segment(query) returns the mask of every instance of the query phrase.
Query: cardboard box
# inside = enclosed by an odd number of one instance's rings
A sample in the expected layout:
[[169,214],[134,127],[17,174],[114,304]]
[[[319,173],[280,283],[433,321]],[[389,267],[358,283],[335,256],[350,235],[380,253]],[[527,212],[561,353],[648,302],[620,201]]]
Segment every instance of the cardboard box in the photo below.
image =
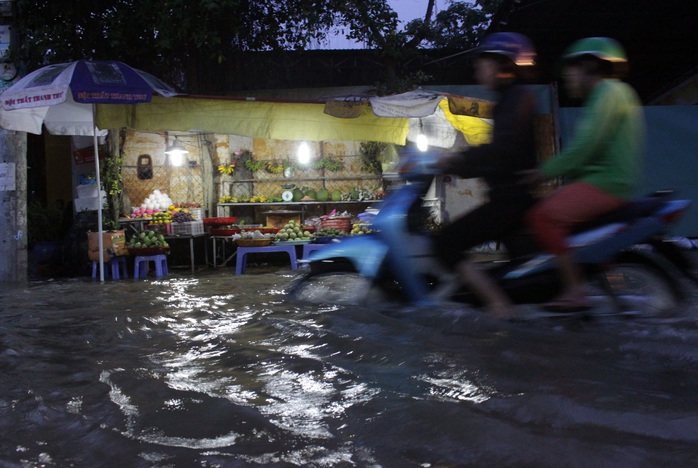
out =
[[[113,256],[118,256],[127,255],[128,251],[126,247],[126,239],[124,230],[120,230],[116,231],[103,231],[102,234],[104,255],[103,253],[104,261],[108,261]],[[98,232],[90,232],[88,235],[88,256],[91,261],[99,261],[99,237]]]
[[279,210],[277,211],[273,211],[263,212],[266,216],[265,222],[265,226],[269,227],[278,228],[283,228],[285,224],[292,220],[299,225],[301,224],[301,211],[295,211]]

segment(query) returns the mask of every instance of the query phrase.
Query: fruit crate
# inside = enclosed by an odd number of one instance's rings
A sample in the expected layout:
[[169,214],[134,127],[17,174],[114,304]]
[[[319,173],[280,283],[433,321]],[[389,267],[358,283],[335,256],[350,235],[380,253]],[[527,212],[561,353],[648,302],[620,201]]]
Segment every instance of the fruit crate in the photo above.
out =
[[205,216],[204,215],[204,209],[202,208],[189,208],[189,213],[193,216],[196,221],[203,221]]
[[174,222],[170,224],[171,228],[171,235],[195,235],[204,233],[204,226],[203,221],[191,221],[180,223]]

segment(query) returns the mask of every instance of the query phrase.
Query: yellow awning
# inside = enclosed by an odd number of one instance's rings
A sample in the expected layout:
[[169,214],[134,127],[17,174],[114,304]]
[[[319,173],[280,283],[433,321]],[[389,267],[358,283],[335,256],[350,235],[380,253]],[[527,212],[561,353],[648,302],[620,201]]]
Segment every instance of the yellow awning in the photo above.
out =
[[457,130],[463,133],[467,143],[471,146],[476,146],[490,142],[493,128],[492,121],[488,119],[466,115],[458,115],[452,113],[449,104],[449,100],[443,98],[439,105],[445,116],[447,121]]
[[199,131],[208,133],[229,134],[268,139],[322,141],[374,141],[405,145],[408,128],[408,118],[383,118],[375,116],[368,106],[359,117],[350,119],[334,117],[324,113],[324,104],[234,100],[191,97],[177,97],[165,98],[154,95],[151,103],[131,105],[97,104],[96,124],[101,130],[126,127],[141,131]]

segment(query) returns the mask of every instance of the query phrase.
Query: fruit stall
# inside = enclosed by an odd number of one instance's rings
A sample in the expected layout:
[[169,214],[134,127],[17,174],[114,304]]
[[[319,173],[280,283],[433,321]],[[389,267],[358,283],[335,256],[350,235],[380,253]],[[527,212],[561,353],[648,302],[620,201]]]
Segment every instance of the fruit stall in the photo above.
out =
[[[417,134],[433,126],[428,117],[416,119],[379,117],[365,109],[355,118],[339,118],[327,113],[324,105],[304,103],[229,102],[172,98],[151,105],[149,109],[178,105],[169,112],[149,112],[140,116],[140,131],[126,126],[110,140],[111,154],[119,154],[124,197],[120,209],[121,219],[133,234],[167,225],[161,234],[174,249],[169,237],[211,237],[202,250],[205,257],[213,250],[212,259],[227,258],[220,250],[227,243],[237,244],[237,237],[256,231],[271,238],[271,243],[277,245],[281,242],[316,242],[317,238],[360,235],[370,229],[370,219],[360,217],[379,207],[391,184],[400,182],[395,175],[398,151],[410,134]],[[181,203],[196,203],[202,212],[191,221],[181,221],[172,207],[182,209]],[[466,117],[475,128],[468,131],[479,138],[489,129],[481,117]],[[307,238],[293,239],[288,229],[277,236],[291,221],[303,233],[310,232]],[[120,115],[106,109],[100,117],[112,122],[112,128],[120,128]],[[439,118],[438,129],[456,133],[450,120]],[[443,114],[450,108],[438,96],[433,100]],[[176,146],[184,150],[178,159],[169,149]],[[168,194],[170,200],[158,200],[157,194]],[[155,115],[167,120],[150,121]],[[256,111],[259,119],[248,118]],[[180,130],[164,131],[160,128],[174,128]],[[208,130],[184,130],[203,127]],[[226,224],[220,220],[236,220]],[[434,211],[440,209],[434,201]]]
[[126,232],[126,246],[130,255],[135,256],[162,254],[170,254],[175,244],[184,243],[183,256],[187,257],[185,263],[180,260],[178,264],[190,267],[193,273],[196,267],[196,254],[195,243],[199,238],[203,243],[202,248],[205,258],[207,254],[205,241],[208,236],[204,229],[204,211],[199,203],[191,202],[173,202],[169,195],[156,188],[152,193],[147,196],[139,206],[133,207],[130,214],[125,214],[119,221],[121,225],[130,227]]
[[[321,216],[340,208],[356,215],[372,203],[380,203],[385,193],[383,174],[384,162],[389,148],[388,144],[347,142],[342,144],[325,142],[306,143],[307,151],[318,156],[303,164],[295,155],[297,142],[278,142],[259,144],[255,141],[252,150],[234,151],[228,161],[218,167],[221,174],[220,197],[216,206],[216,216],[234,215],[251,223],[265,222],[273,210],[299,212],[301,221],[309,218]],[[287,155],[282,157],[278,153]]]
[[[177,202],[163,190],[154,189],[119,219],[120,223],[126,227],[128,253],[133,256],[160,253],[168,254],[168,262],[179,266],[190,265],[192,273],[204,258],[206,265],[225,265],[233,258],[239,247],[286,247],[301,250],[307,244],[324,243],[351,235],[358,235],[370,232],[370,225],[358,217],[373,205],[380,203],[384,195],[382,174],[377,173],[328,177],[317,167],[290,171],[275,178],[238,172],[238,178],[219,180],[219,189],[240,196],[222,195],[216,205],[216,216],[207,217],[199,202]],[[279,186],[278,195],[250,192],[258,188],[270,190],[275,186]],[[232,163],[225,166],[226,176],[234,174]],[[183,249],[175,250],[180,243],[185,244]]]

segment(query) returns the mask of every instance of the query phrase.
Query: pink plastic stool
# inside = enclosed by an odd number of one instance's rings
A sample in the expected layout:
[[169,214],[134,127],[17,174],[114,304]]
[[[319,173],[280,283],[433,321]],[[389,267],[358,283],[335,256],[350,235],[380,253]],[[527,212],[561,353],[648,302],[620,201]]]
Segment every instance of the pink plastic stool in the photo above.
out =
[[136,256],[134,266],[134,278],[137,279],[147,277],[148,271],[148,262],[153,261],[155,265],[156,273],[156,277],[168,276],[168,272],[166,256],[163,254],[156,254],[158,255],[146,256]]
[[[106,279],[111,269],[111,275],[112,279],[116,280],[120,279],[120,266],[124,278],[128,278],[127,265],[125,256],[118,256],[110,258],[108,264],[110,268],[106,268],[105,264],[104,275]],[[99,261],[93,261],[92,270],[92,278],[95,279],[98,277],[98,269]]]

